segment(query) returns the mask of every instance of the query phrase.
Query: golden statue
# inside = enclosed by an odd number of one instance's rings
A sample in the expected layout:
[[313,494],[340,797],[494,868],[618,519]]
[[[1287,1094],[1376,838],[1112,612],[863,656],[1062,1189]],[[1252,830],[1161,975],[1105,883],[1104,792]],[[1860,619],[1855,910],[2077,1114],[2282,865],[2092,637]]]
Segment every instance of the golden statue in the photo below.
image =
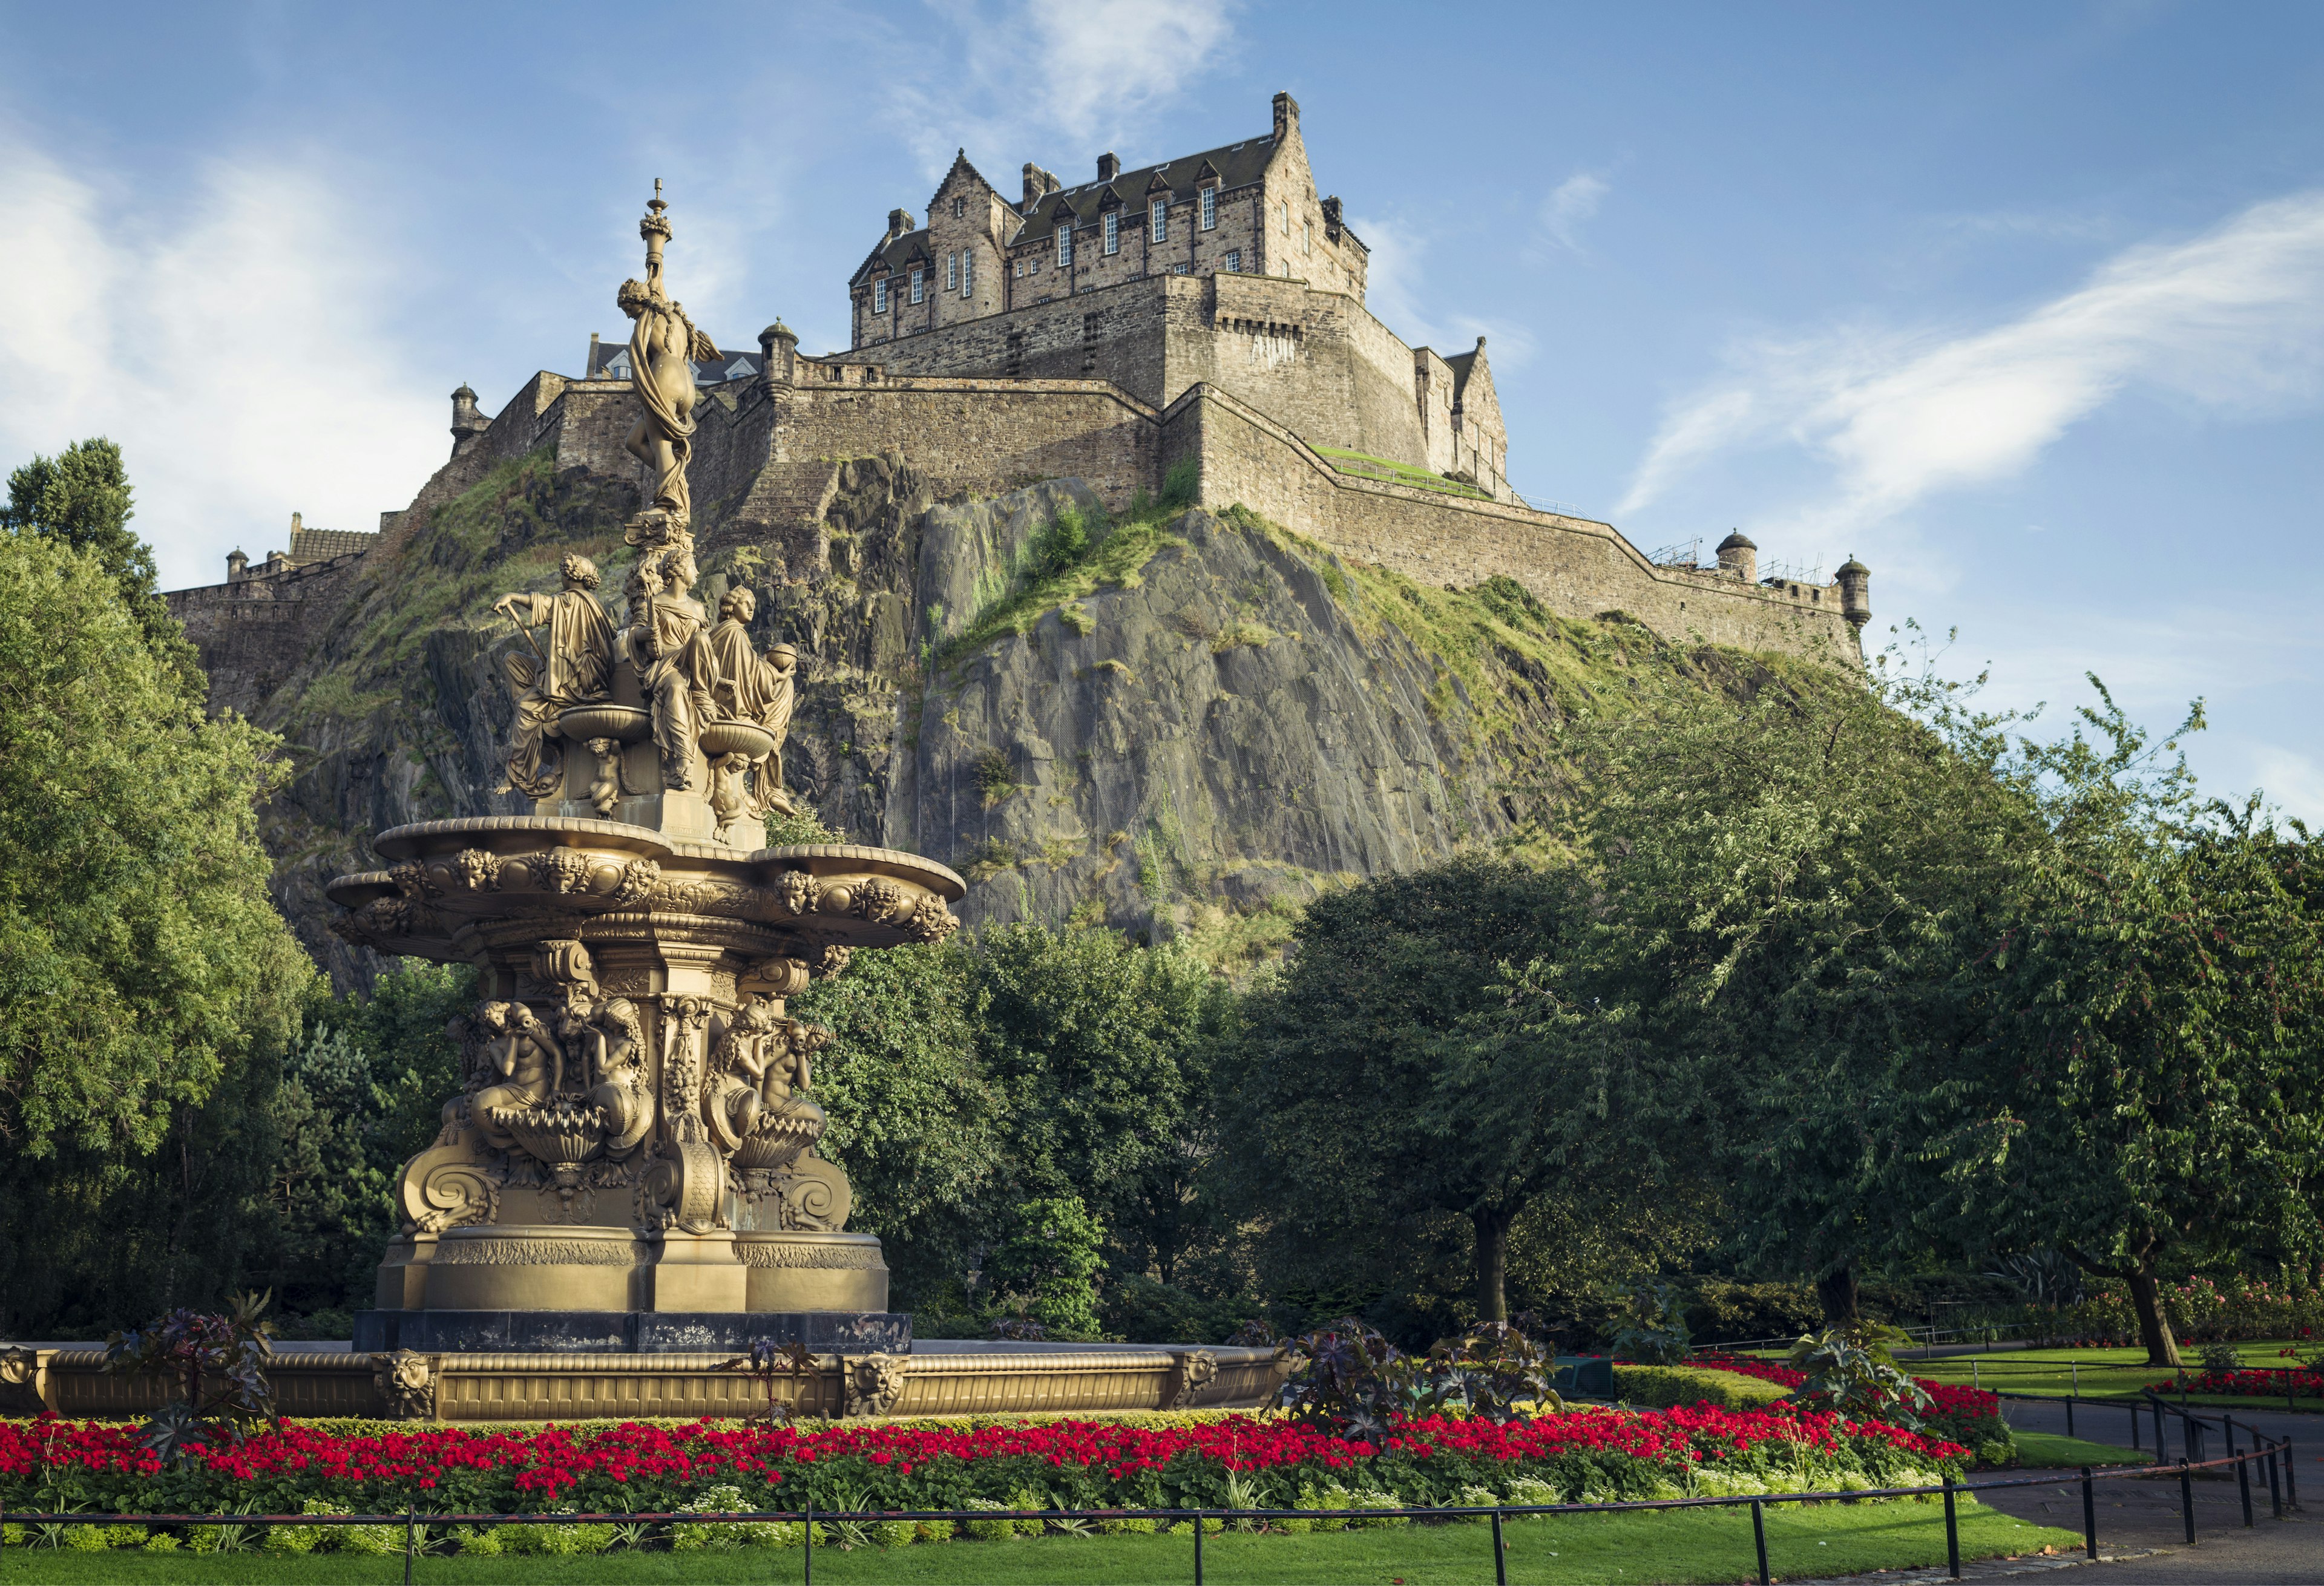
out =
[[[516,696],[508,765],[510,784],[534,799],[556,796],[563,782],[562,755],[546,735],[565,706],[608,698],[613,644],[612,623],[594,593],[601,576],[588,558],[567,554],[562,560],[563,589],[555,595],[519,593],[501,596],[493,608],[515,622],[534,652],[504,655],[503,665]],[[545,651],[532,636],[534,629],[546,629],[549,642]]]
[[[625,440],[625,448],[653,470],[656,480],[651,505],[666,515],[660,538],[666,544],[690,526],[690,497],[686,471],[696,426],[692,415],[697,394],[693,361],[718,359],[717,346],[694,326],[678,303],[668,297],[663,280],[663,246],[671,235],[659,179],[639,230],[647,245],[647,279],[626,281],[617,291],[617,306],[635,322],[630,343],[631,380],[646,412]],[[630,543],[641,542],[633,527]]]

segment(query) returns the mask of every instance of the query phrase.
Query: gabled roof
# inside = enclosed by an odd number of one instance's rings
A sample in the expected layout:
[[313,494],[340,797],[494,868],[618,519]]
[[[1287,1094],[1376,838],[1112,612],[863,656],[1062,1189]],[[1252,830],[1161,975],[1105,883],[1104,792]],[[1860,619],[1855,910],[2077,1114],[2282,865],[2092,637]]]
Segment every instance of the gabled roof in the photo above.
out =
[[916,263],[934,263],[929,245],[929,231],[924,227],[888,240],[873,248],[848,281],[851,288],[867,281],[881,264],[884,263],[890,272],[899,273]]
[[1444,361],[1452,372],[1454,379],[1453,401],[1456,406],[1461,402],[1473,369],[1485,367],[1489,384],[1490,381],[1489,365],[1484,360],[1484,343],[1481,337],[1476,346],[1470,351],[1447,357]]
[[[755,377],[761,371],[763,357],[759,351],[721,351],[717,359],[693,363],[697,383],[714,384],[731,380]],[[625,379],[630,375],[627,341],[601,341],[594,345],[595,356],[587,376]]]
[[1190,197],[1204,179],[1215,179],[1223,189],[1238,188],[1258,181],[1277,152],[1277,141],[1270,134],[1121,172],[1106,181],[1094,180],[1042,197],[1010,241],[1011,244],[1054,234],[1061,213],[1070,213],[1075,220],[1095,213],[1104,194],[1111,193],[1118,202],[1120,192],[1145,193],[1164,190]]

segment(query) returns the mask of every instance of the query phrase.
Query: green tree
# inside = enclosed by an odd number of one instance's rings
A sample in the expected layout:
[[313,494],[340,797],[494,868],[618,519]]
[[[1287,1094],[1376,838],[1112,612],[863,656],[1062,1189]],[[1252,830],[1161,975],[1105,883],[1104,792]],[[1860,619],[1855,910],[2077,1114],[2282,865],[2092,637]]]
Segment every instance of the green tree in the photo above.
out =
[[475,971],[469,965],[438,965],[405,959],[378,979],[367,998],[317,999],[309,1010],[307,1034],[287,1060],[269,1108],[277,1145],[263,1201],[272,1213],[272,1240],[253,1260],[250,1282],[272,1290],[287,1316],[348,1311],[369,1305],[376,1266],[397,1222],[392,1195],[402,1164],[434,1140],[443,1102],[460,1086],[459,1053],[445,1027],[475,1001]]
[[238,721],[207,721],[198,687],[149,643],[117,581],[93,553],[42,532],[0,530],[0,1041],[1,1323],[19,1330],[45,1322],[99,1323],[163,1305],[215,1300],[232,1277],[252,1235],[245,1213],[272,1150],[266,1101],[314,971],[267,897],[268,859],[256,836],[255,801],[273,784],[272,739]]
[[905,946],[856,954],[844,974],[816,983],[788,1004],[792,1015],[834,1030],[835,1040],[816,1056],[813,1093],[831,1120],[822,1148],[848,1172],[857,1199],[850,1225],[881,1235],[902,1304],[935,1301],[963,1284],[987,1222],[985,1205],[1001,1166],[1003,1101],[979,1062],[974,971],[968,950],[955,943],[936,946]]
[[1194,1201],[1195,1176],[1211,1148],[1209,1061],[1227,992],[1196,960],[1170,947],[1140,949],[1111,931],[1013,926],[981,933],[972,958],[979,1048],[986,1074],[1006,1100],[1004,1166],[1018,1193],[1028,1200],[1077,1195],[1112,1235],[1119,1262],[1134,1271],[1154,1264],[1167,1281],[1201,1221]]
[[1747,1261],[1812,1277],[1833,1323],[1855,1318],[1858,1272],[1868,1263],[1923,1255],[1943,1222],[1926,1144],[1934,1123],[1931,1091],[1955,1062],[1967,1017],[1950,986],[1961,944],[1991,928],[2015,857],[2041,830],[2030,786],[2009,768],[1996,724],[1968,710],[1968,696],[1924,675],[1864,687],[1835,674],[1719,678],[1720,688],[1673,687],[1628,713],[1577,724],[1566,745],[1579,773],[1571,837],[1599,889],[1594,923],[1556,979],[1585,989],[1596,1039],[1657,1052],[1705,1102],[1695,1146],[1729,1182],[1736,1245]]
[[2164,766],[2101,687],[2101,702],[2068,742],[2027,747],[2024,763],[2042,780],[2048,842],[2024,850],[2008,914],[1984,939],[1964,944],[1960,994],[1979,1018],[1958,1074],[1939,1090],[1955,1120],[1946,1146],[1955,1178],[1972,1187],[1966,1214],[2003,1245],[2062,1249],[2088,1270],[2126,1283],[2152,1365],[2178,1365],[2176,1341],[2157,1300],[2165,1270],[2262,1249],[2311,1259],[2319,1246],[2317,1208],[2307,1194],[2324,1166],[2324,886],[2305,827],[2277,830],[2255,801],[2240,808],[2203,801],[2181,761]]
[[[1243,1037],[1230,1047],[1219,1084],[1233,1151],[1231,1185],[1276,1222],[1286,1243],[1307,1247],[1315,1268],[1384,1270],[1419,1220],[1442,1213],[1465,1220],[1472,1237],[1476,1316],[1506,1321],[1509,1231],[1536,1200],[1582,1175],[1611,1141],[1621,1139],[1628,1168],[1651,1180],[1652,1143],[1637,1110],[1643,1099],[1632,1077],[1607,1066],[1626,1056],[1590,1043],[1549,983],[1585,911],[1573,875],[1470,853],[1406,875],[1381,878],[1316,900],[1294,933],[1295,953],[1280,979],[1247,1000]],[[1528,965],[1531,987],[1513,1002],[1511,978]]]
[[159,593],[158,572],[149,546],[128,529],[133,496],[120,447],[109,439],[98,438],[75,442],[53,458],[39,456],[10,474],[7,505],[0,511],[0,526],[20,532],[34,532],[91,553],[120,588],[124,602],[154,653],[191,684],[201,680],[197,657]]
[[1023,1203],[1011,1209],[1001,1237],[989,1254],[985,1271],[988,1284],[1004,1309],[1019,1312],[1056,1338],[1093,1342],[1103,1336],[1095,1308],[1095,1278],[1104,1265],[1106,1232],[1077,1196],[1052,1196]]

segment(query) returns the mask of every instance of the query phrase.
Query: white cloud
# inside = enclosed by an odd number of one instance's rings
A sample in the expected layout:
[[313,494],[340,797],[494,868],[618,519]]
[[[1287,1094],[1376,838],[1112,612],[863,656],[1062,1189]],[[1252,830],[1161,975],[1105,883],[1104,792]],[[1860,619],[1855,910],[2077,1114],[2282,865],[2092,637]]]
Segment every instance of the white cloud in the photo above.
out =
[[1542,204],[1538,226],[1543,236],[1558,246],[1575,253],[1581,250],[1579,234],[1582,225],[1594,217],[1610,187],[1605,180],[1587,172],[1578,172],[1563,181]]
[[2253,767],[2256,787],[2264,793],[2268,801],[2288,815],[2306,822],[2312,828],[2324,829],[2324,761],[2276,745],[2259,745],[2253,753]]
[[[1006,175],[1052,137],[1071,143],[1079,161],[1109,146],[1138,163],[1126,145],[1153,112],[1168,105],[1218,64],[1233,37],[1230,0],[1024,0],[1002,10],[932,5],[926,14],[937,23],[933,32],[886,29],[875,45],[890,80],[890,109],[930,177],[941,176],[959,146],[996,153],[1007,163],[984,174],[1006,191]],[[1057,174],[1074,186],[1080,165]]]
[[2222,410],[2263,410],[2313,398],[2324,363],[2324,191],[2259,204],[2191,242],[2131,248],[2100,267],[2084,286],[1999,327],[1959,334],[1857,327],[1790,342],[1756,341],[1734,354],[1736,371],[1674,405],[1638,469],[1622,510],[1637,512],[1714,454],[1789,444],[1825,459],[1834,470],[1827,518],[1860,525],[1890,517],[1933,493],[2007,478],[2024,470],[2071,426],[2134,385]]
[[182,205],[162,213],[150,197],[69,173],[36,147],[0,140],[0,184],[23,214],[36,217],[0,255],[0,298],[23,309],[0,346],[0,453],[12,462],[101,433],[123,445],[138,507],[134,527],[154,546],[166,587],[222,580],[224,552],[238,544],[255,557],[283,545],[293,509],[315,527],[374,530],[380,510],[402,506],[448,451],[440,375],[421,383],[384,328],[399,249],[379,217],[355,201],[359,185],[339,173],[283,162],[214,162],[201,169]]
[[1433,347],[1441,355],[1449,355],[1471,350],[1479,337],[1487,337],[1489,363],[1502,373],[1526,364],[1536,351],[1536,339],[1530,329],[1519,322],[1438,312],[1430,307],[1424,260],[1428,245],[1422,232],[1395,218],[1351,216],[1350,226],[1368,246],[1366,304],[1372,313],[1408,344]]

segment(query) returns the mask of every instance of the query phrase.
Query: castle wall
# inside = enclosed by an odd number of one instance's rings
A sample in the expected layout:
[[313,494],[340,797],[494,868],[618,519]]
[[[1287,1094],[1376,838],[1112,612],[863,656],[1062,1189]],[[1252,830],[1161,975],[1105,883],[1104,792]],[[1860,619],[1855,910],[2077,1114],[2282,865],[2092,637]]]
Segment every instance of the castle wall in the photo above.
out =
[[229,708],[247,716],[283,681],[339,610],[366,553],[355,552],[270,575],[244,578],[224,584],[168,592],[164,598],[171,614],[182,623],[209,680],[208,707],[215,713]]
[[1842,615],[1837,586],[1760,586],[1729,577],[1655,567],[1609,525],[1340,475],[1287,429],[1227,393],[1204,387],[1189,392],[1165,413],[1164,468],[1189,456],[1200,464],[1200,501],[1216,509],[1234,503],[1340,551],[1436,586],[1470,586],[1497,575],[1515,578],[1560,616],[1581,619],[1620,610],[1671,640],[1801,653],[1828,643],[1838,660],[1858,660],[1857,637]]

